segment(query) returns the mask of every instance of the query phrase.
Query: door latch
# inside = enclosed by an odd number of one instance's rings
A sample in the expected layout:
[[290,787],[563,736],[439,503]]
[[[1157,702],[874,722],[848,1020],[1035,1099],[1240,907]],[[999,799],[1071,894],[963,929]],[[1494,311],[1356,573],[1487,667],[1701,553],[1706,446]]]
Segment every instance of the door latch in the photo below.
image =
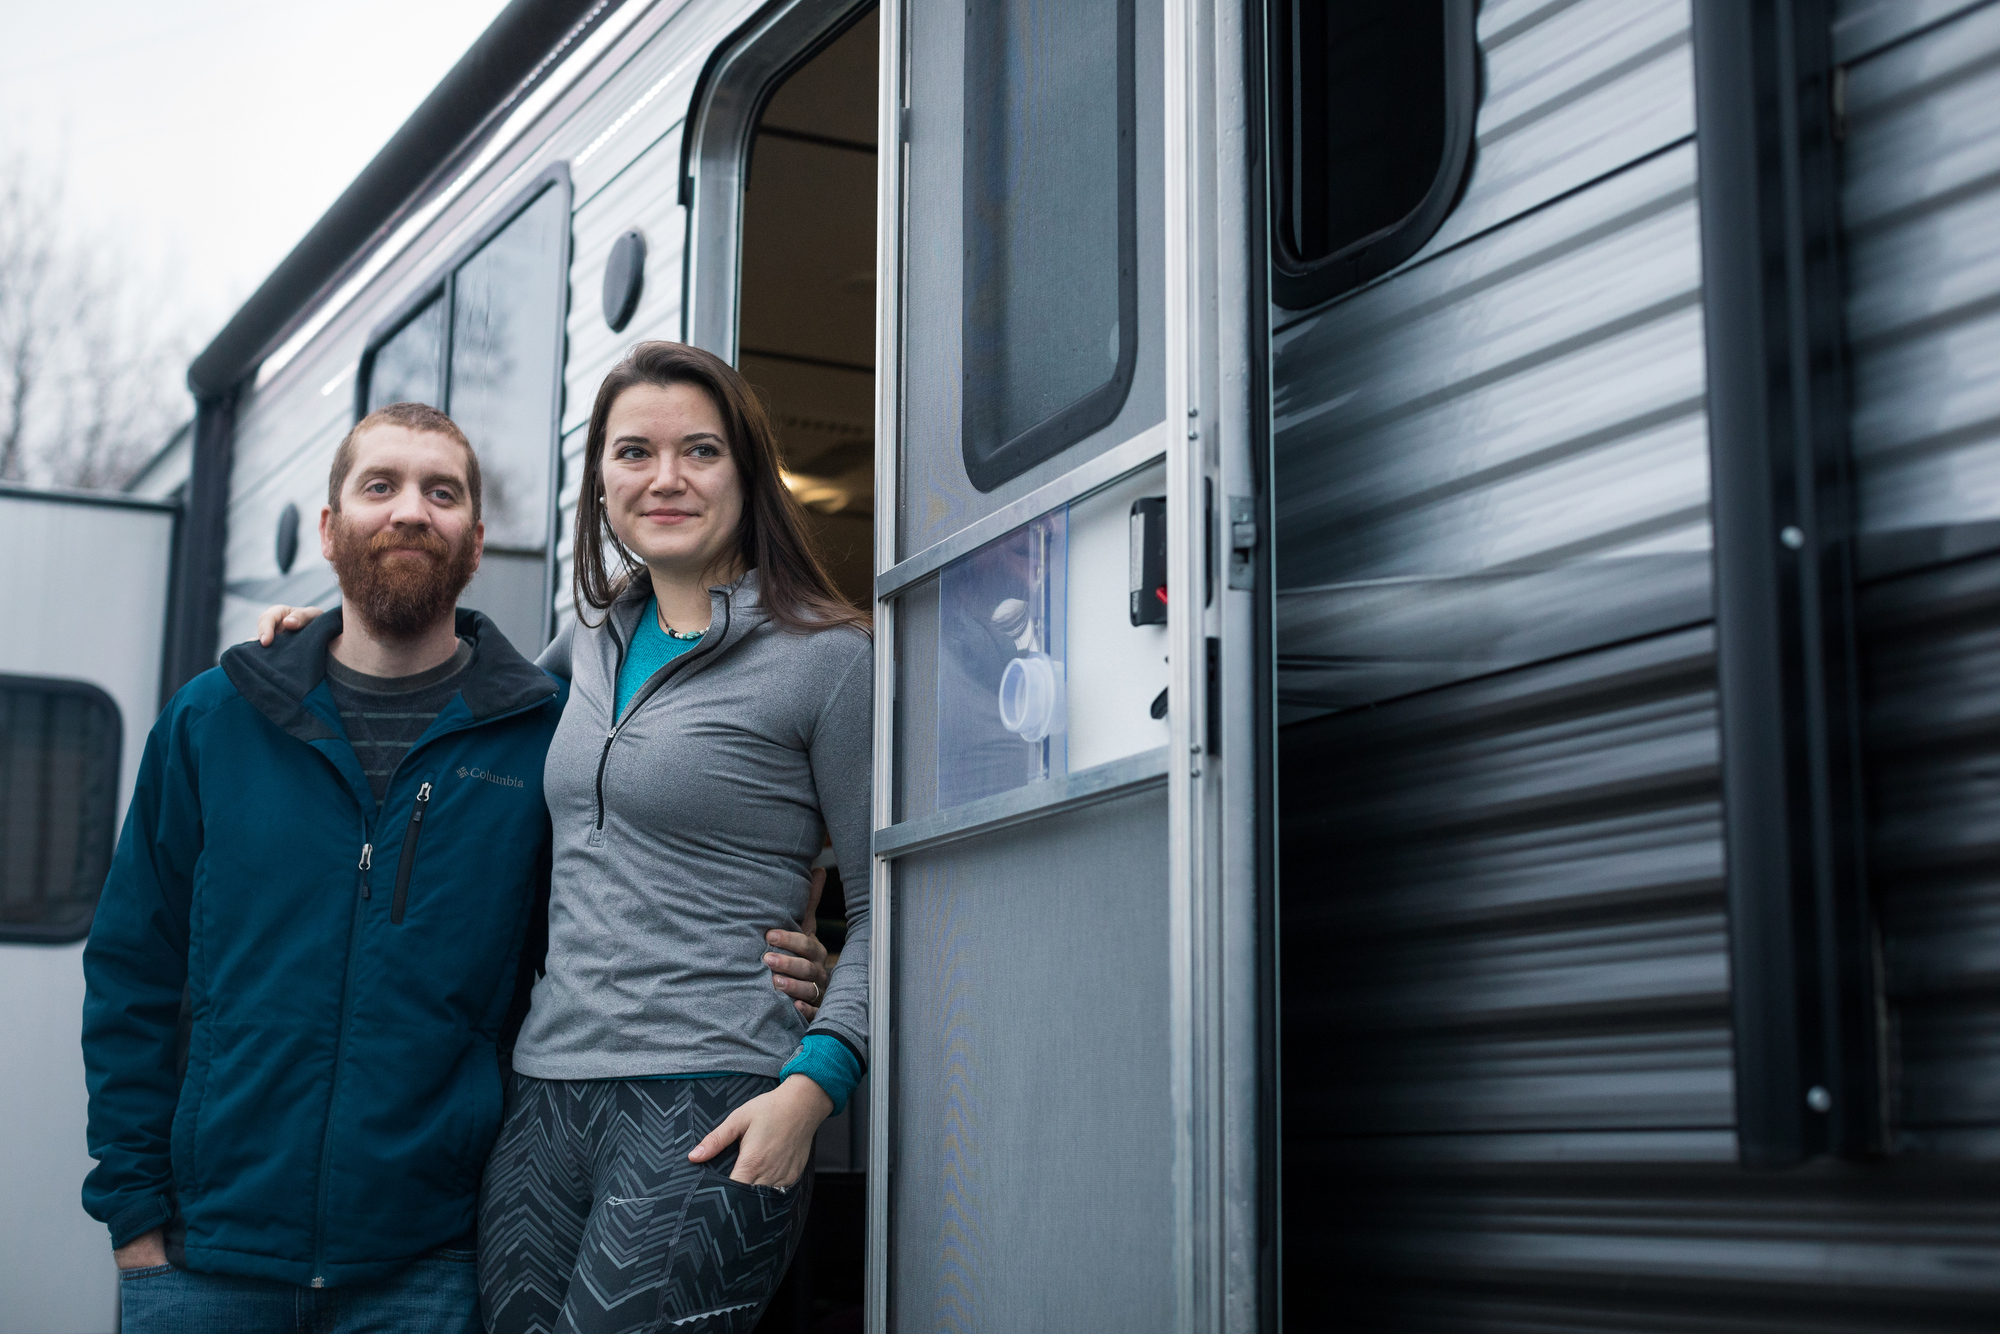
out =
[[1229,503],[1230,515],[1230,541],[1228,587],[1232,589],[1252,589],[1256,585],[1253,562],[1258,542],[1259,529],[1253,497],[1232,496]]

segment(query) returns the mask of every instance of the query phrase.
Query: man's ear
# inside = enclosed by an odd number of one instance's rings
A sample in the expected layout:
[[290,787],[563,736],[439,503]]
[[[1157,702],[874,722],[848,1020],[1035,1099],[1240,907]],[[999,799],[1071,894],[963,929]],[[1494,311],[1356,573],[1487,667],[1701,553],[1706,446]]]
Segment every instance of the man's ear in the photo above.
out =
[[333,521],[333,511],[330,505],[322,505],[318,525],[322,548],[322,558],[330,564],[333,556],[333,541],[331,533],[331,525]]
[[483,543],[484,529],[483,520],[475,522],[473,533],[473,553],[472,570],[476,573],[483,555]]

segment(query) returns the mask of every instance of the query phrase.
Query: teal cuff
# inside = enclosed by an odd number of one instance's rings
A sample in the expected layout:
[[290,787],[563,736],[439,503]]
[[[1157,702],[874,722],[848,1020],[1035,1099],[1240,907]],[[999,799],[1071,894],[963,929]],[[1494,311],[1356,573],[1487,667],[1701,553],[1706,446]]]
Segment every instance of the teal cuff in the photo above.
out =
[[860,1062],[849,1047],[836,1038],[820,1034],[805,1036],[800,1052],[780,1070],[780,1082],[794,1073],[807,1075],[826,1092],[832,1101],[834,1115],[844,1111],[849,1097],[863,1074]]

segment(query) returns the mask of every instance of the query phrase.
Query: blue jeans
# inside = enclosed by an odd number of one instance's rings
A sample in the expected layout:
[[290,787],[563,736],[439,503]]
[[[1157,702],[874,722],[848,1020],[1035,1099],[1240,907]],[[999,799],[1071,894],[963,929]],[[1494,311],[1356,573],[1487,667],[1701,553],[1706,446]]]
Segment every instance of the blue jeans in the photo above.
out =
[[479,1334],[477,1269],[474,1252],[439,1250],[389,1278],[372,1283],[324,1289],[307,1288],[268,1280],[197,1272],[168,1265],[122,1270],[120,1280],[123,1334]]

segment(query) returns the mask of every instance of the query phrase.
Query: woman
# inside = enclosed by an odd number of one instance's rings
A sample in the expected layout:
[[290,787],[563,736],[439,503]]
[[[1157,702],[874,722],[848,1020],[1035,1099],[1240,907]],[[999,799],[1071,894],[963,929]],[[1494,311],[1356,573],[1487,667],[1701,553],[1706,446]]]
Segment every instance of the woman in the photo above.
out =
[[[485,1176],[479,1229],[482,1303],[489,1330],[749,1330],[784,1274],[808,1209],[812,1137],[858,1081],[866,1056],[872,656],[866,618],[842,600],[810,549],[801,509],[781,483],[773,432],[752,391],[726,362],[684,344],[642,343],[603,381],[590,418],[577,516],[575,590],[579,613],[541,660],[572,687],[544,772],[555,840],[547,965],[518,1038],[504,1124]],[[809,1028],[789,996],[764,981],[766,932],[805,918],[811,865],[829,836],[846,888],[848,939]]]

